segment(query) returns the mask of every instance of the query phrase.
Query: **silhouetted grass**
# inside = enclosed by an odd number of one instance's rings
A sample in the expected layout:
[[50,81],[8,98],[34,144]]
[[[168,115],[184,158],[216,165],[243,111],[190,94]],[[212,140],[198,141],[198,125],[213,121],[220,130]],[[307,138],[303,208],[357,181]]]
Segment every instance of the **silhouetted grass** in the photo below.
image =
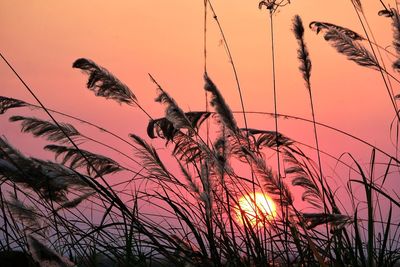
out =
[[[132,91],[109,71],[91,60],[82,58],[75,61],[72,65],[88,75],[87,88],[99,96],[140,109],[150,120],[146,127],[148,139],[133,133],[126,138],[85,120],[39,105],[7,97],[0,97],[0,114],[21,109],[33,109],[46,112],[50,119],[17,115],[10,116],[10,122],[21,123],[21,131],[46,140],[50,143],[43,148],[55,154],[55,161],[49,161],[25,155],[19,151],[4,137],[0,137],[0,234],[0,262],[7,260],[14,253],[33,266],[37,263],[41,266],[352,266],[394,266],[400,261],[399,230],[398,215],[400,204],[397,188],[387,188],[387,179],[399,176],[399,158],[351,134],[318,122],[315,117],[311,83],[311,53],[306,45],[301,17],[295,16],[293,30],[299,46],[300,71],[309,94],[312,120],[279,114],[276,105],[273,113],[259,112],[263,116],[272,116],[276,121],[275,130],[248,128],[246,117],[255,113],[246,110],[242,100],[242,111],[233,113],[205,66],[204,89],[212,110],[185,112],[153,76],[149,75],[157,90],[156,101],[165,106],[165,117],[155,119],[140,104]],[[311,22],[310,27],[319,33],[340,53],[359,65],[380,71],[397,114],[396,97],[387,80],[395,78],[376,55],[363,45],[365,41],[381,50],[374,42],[347,28],[326,22]],[[320,149],[317,131],[317,126],[361,143],[371,150],[370,161],[365,164],[355,159],[349,147],[340,158]],[[256,192],[268,194],[278,206],[276,216],[273,220],[258,207],[254,208],[256,224],[238,202],[243,195],[252,195]],[[312,124],[315,144],[303,144],[290,138],[291,134],[278,132],[277,122],[282,117],[292,120],[300,120]],[[109,136],[111,140],[106,143],[86,134],[75,125],[58,122],[51,114],[57,114],[92,127]],[[399,15],[397,10],[386,8],[379,13],[393,20],[396,54],[400,42],[398,33]],[[272,23],[276,11],[290,1],[260,1],[260,7],[266,7]],[[328,156],[346,171],[327,175]],[[232,56],[229,51],[229,56],[241,97],[241,89]],[[109,151],[118,152],[126,161],[118,161],[107,155]],[[91,151],[83,147],[85,143],[96,144],[101,152]],[[165,144],[169,157],[154,147],[161,142]],[[214,9],[211,9],[226,45],[228,45]],[[236,122],[235,113],[245,117],[244,128]],[[363,12],[361,1],[352,1],[356,12]],[[129,147],[132,153],[128,154],[117,146],[117,141]],[[269,155],[278,154],[278,168],[271,163]],[[318,161],[314,162],[310,148],[317,152]],[[354,194],[355,188],[362,188],[363,196]],[[294,193],[301,194],[302,201],[294,200]],[[335,180],[343,182],[343,188],[334,184]],[[347,190],[347,196],[340,195],[339,190]],[[18,76],[32,94],[32,89]],[[204,6],[213,6],[208,0]],[[280,154],[284,164],[280,165]],[[397,58],[393,66],[397,68]]]

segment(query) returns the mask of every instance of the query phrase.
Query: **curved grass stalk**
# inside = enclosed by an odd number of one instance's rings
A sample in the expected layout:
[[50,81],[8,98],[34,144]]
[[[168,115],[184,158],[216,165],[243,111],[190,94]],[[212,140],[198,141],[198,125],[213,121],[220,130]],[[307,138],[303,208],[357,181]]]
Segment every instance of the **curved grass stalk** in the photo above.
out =
[[[392,95],[392,92],[388,83],[385,78],[384,73],[384,72],[389,73],[385,71],[382,71],[385,69],[379,66],[379,70],[381,74],[382,78],[384,82],[385,87],[389,96],[394,109],[397,117],[400,122],[400,117],[397,105],[394,99],[394,95]],[[374,48],[371,41],[367,30],[363,22],[359,13],[359,12],[354,4],[354,2],[352,2],[354,8],[361,25],[363,29],[375,59],[377,59],[377,56]],[[394,78],[391,74],[390,76],[393,78]]]
[[246,129],[247,127],[247,118],[246,118],[244,101],[243,99],[241,86],[239,80],[238,74],[236,68],[230,49],[222,27],[215,11],[211,2],[211,0],[206,0],[208,3],[213,14],[213,17],[217,24],[223,40],[229,59],[230,64],[231,64],[235,79],[240,99],[242,111],[243,111],[243,116],[245,127]]
[[[263,7],[261,6],[266,4],[266,7],[269,11],[270,32],[271,44],[272,68],[272,79],[273,91],[274,111],[275,131],[275,135],[276,140],[279,140],[278,128],[277,105],[277,95],[275,65],[275,51],[274,36],[274,32],[273,15],[275,10],[277,9],[279,5],[275,5],[275,1],[268,1],[268,3],[262,0],[259,4],[259,10]],[[276,149],[278,180],[280,184],[282,181],[280,159],[279,142],[277,142]],[[283,193],[281,190],[280,195],[280,203],[281,213],[284,221],[288,222],[288,205],[285,206],[287,210],[284,210],[283,200],[282,195],[283,197]],[[286,259],[289,263],[289,255],[288,250],[289,252],[288,241],[288,225],[286,222],[284,232],[284,238],[285,242],[284,245],[286,253]]]

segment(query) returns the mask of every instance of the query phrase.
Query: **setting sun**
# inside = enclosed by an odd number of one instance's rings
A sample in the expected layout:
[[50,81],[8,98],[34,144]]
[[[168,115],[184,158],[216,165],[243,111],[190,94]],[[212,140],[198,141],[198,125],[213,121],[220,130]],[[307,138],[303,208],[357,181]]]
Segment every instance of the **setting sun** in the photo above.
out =
[[254,196],[252,194],[242,196],[238,201],[238,205],[235,209],[238,222],[244,224],[245,220],[243,216],[246,216],[247,219],[252,226],[262,223],[264,221],[269,221],[275,218],[277,213],[276,212],[276,206],[274,202],[267,194],[256,192]]

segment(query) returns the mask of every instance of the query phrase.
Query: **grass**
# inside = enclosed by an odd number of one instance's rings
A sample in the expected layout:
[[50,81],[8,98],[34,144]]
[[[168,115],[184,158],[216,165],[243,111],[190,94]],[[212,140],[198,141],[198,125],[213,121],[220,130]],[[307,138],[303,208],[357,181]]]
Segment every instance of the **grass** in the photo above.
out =
[[[139,109],[148,117],[147,134],[151,141],[132,133],[126,138],[80,118],[46,108],[30,87],[5,58],[1,56],[38,103],[30,103],[9,97],[0,97],[0,114],[30,108],[43,116],[35,117],[12,115],[9,122],[20,123],[22,131],[50,142],[43,148],[56,156],[53,162],[22,154],[4,137],[0,137],[0,176],[2,184],[0,190],[0,260],[5,262],[13,255],[24,255],[32,266],[165,266],[395,266],[400,260],[398,211],[400,204],[397,188],[387,188],[387,181],[399,175],[399,158],[353,135],[317,121],[311,86],[312,62],[304,35],[305,28],[299,15],[293,18],[293,31],[298,44],[299,69],[309,95],[312,120],[278,114],[278,103],[275,97],[274,113],[259,113],[275,119],[275,130],[249,128],[245,119],[255,113],[245,110],[239,79],[227,39],[210,1],[204,1],[205,15],[209,7],[219,28],[236,79],[242,110],[234,113],[207,71],[206,37],[204,44],[204,87],[207,103],[204,111],[184,111],[153,76],[149,75],[157,91],[156,101],[165,107],[165,117],[155,119],[141,105],[132,91],[109,71],[92,60],[81,58],[73,62],[73,68],[81,70],[88,76],[86,87],[97,96]],[[377,44],[369,29],[361,1],[351,1],[365,31],[365,36],[335,24],[315,21],[309,25],[342,55],[359,65],[379,72],[394,109],[393,132],[399,123],[394,87],[397,83],[396,75],[386,68],[381,54],[390,53]],[[339,158],[321,149],[317,134],[320,128],[328,128],[337,135],[362,143],[370,150],[369,163],[360,162],[347,150]],[[290,133],[279,133],[278,120],[283,117],[292,120],[301,120],[313,126],[314,144],[303,144],[290,138]],[[274,220],[258,205],[252,218],[238,202],[241,197],[248,194],[250,202],[255,192],[269,195],[278,207]],[[395,56],[400,57],[400,31],[398,10],[383,6],[382,15],[393,21]],[[76,123],[83,123],[110,137],[106,143],[86,134],[72,124],[58,121],[56,114]],[[261,1],[259,7],[266,11],[270,19],[271,37],[273,41],[273,18],[277,11],[290,3],[285,1]],[[327,175],[328,156],[345,171],[333,173],[333,179]],[[113,144],[116,140],[134,151],[130,155]],[[82,147],[87,144],[96,144],[102,154]],[[160,152],[154,144],[165,143],[168,154]],[[107,155],[108,151],[117,152],[122,160],[116,160]],[[236,120],[237,115],[243,116],[245,125],[241,127]],[[302,202],[295,199],[294,194],[301,194]],[[397,70],[399,64],[396,58],[392,65]],[[276,57],[272,41],[271,54]],[[344,182],[341,187],[332,180]]]

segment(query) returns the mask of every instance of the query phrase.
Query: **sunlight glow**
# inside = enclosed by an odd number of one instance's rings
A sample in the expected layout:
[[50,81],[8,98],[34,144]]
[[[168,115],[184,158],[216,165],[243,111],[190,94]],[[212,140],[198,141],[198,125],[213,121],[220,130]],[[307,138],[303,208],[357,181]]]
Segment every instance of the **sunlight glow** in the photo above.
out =
[[256,192],[255,195],[251,194],[245,195],[240,198],[238,202],[238,206],[235,207],[236,216],[238,222],[244,225],[246,221],[245,220],[244,215],[248,221],[252,226],[256,226],[256,225],[260,226],[267,222],[275,218],[277,214],[276,210],[276,206],[274,202],[267,194]]

